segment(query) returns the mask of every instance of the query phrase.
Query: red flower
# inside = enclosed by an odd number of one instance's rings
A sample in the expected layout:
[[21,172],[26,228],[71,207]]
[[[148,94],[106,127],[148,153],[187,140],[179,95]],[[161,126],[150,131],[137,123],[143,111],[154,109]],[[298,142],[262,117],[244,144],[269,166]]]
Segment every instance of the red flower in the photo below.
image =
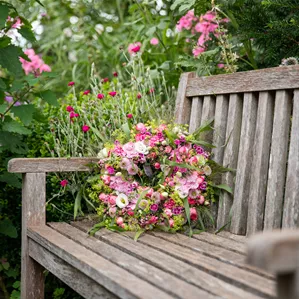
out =
[[85,90],[83,93],[83,95],[88,95],[90,92],[90,90]]
[[82,128],[83,133],[84,132],[88,132],[90,128],[88,125],[83,125]]
[[61,186],[64,187],[67,185],[68,185],[68,181],[65,179],[66,180],[62,180],[60,183]]
[[102,80],[102,84],[103,83],[109,82],[109,78],[103,78]]
[[117,95],[117,92],[116,91],[112,91],[108,93],[109,95],[113,97]]
[[74,111],[74,108],[71,106],[67,106],[66,109],[66,111],[70,112]]
[[103,93],[102,95],[101,93],[97,95],[98,100],[99,99],[103,99],[105,97]]
[[114,77],[118,77],[118,73],[116,72],[114,72],[113,75]]
[[68,83],[68,86],[72,86],[75,85],[75,82],[71,81]]
[[75,118],[79,117],[79,114],[74,112],[75,111],[71,111],[69,115],[70,118],[73,119],[71,118]]
[[196,204],[196,199],[191,199],[193,198],[188,197],[188,202],[191,206],[192,205]]
[[142,97],[140,93],[137,94],[137,99],[141,99],[141,97]]
[[156,169],[160,169],[160,163],[156,162],[154,165],[155,170]]
[[129,119],[133,118],[133,115],[131,114],[127,114],[127,118]]

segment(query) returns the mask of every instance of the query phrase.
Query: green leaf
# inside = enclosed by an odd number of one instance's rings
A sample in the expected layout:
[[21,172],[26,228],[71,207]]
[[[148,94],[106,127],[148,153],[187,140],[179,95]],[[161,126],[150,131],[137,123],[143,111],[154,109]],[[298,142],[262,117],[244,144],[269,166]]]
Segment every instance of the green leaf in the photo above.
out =
[[6,4],[2,2],[1,4],[0,2],[0,29],[4,27],[8,16],[9,14],[9,8]]
[[20,281],[15,281],[13,285],[13,288],[18,289],[20,286]]
[[210,184],[212,187],[217,188],[223,190],[224,190],[229,193],[232,194],[233,194],[233,192],[232,188],[227,185],[223,184],[218,185]]
[[0,222],[0,233],[12,238],[16,238],[18,236],[16,228],[11,221],[12,220],[6,219],[1,221]]
[[134,240],[136,243],[138,239],[145,231],[146,230],[139,230],[135,233]]
[[75,199],[74,210],[74,218],[75,220],[79,212],[82,215],[83,214],[81,206],[82,195],[82,191],[80,189],[80,192],[79,190]]
[[30,74],[26,76],[25,75],[24,79],[30,86],[34,86],[37,82],[38,84],[39,78],[40,77],[36,77],[32,74]]
[[[26,128],[20,123],[10,118],[9,120],[4,122],[2,128],[3,131],[5,131],[20,134],[24,135],[28,135],[32,132],[30,130]],[[6,118],[5,121],[7,118],[6,116]]]
[[5,36],[4,36],[0,38],[0,48],[2,48],[6,47],[10,44],[11,40],[9,37]]
[[151,27],[146,33],[145,32],[146,36],[150,37],[153,36],[156,31],[156,26]]
[[122,125],[122,128],[124,132],[127,136],[129,139],[130,137],[130,129],[128,123],[126,123]]
[[201,141],[197,140],[192,140],[192,143],[203,146],[209,148],[215,148],[217,147],[207,142],[200,140]]
[[105,227],[106,223],[105,225],[105,221],[102,221],[102,222],[95,224],[88,232],[88,234],[93,235],[99,230],[104,227]]
[[34,34],[29,26],[22,26],[18,31],[24,38],[31,42],[35,42],[36,40],[35,36],[34,35]]
[[22,141],[22,136],[20,135],[13,134],[9,132],[0,131],[0,142],[1,146],[0,148],[0,152],[7,150],[11,151],[13,153],[19,154],[23,154],[24,156],[28,150],[27,144]]
[[190,209],[189,204],[187,196],[185,199],[184,197],[184,206],[186,214],[187,219],[190,227],[191,223],[190,214]]
[[21,90],[23,87],[23,81],[18,80],[14,80],[12,84],[12,87],[10,89],[11,92],[15,92]]
[[24,74],[19,57],[22,53],[21,48],[17,47],[13,45],[9,45],[9,46],[2,48],[0,48],[0,65],[4,68],[5,68],[13,75],[17,77],[19,77],[23,75]]
[[16,174],[5,172],[4,173],[0,175],[0,182],[5,182],[9,185],[13,186],[17,188],[21,188],[22,187],[21,180],[21,176],[16,175]]
[[1,106],[0,104],[0,113],[4,113],[7,109],[9,107],[5,104],[2,104]]
[[7,88],[5,83],[0,77],[0,89],[2,90],[6,90],[6,88]]
[[15,116],[19,117],[19,118],[26,126],[30,124],[33,119],[33,116],[36,110],[36,108],[31,104],[27,105],[15,106],[11,109],[12,114],[13,112]]
[[55,93],[49,90],[44,90],[46,91],[42,91],[36,94],[36,95],[40,97],[50,105],[58,107],[59,105],[59,104],[56,97]]

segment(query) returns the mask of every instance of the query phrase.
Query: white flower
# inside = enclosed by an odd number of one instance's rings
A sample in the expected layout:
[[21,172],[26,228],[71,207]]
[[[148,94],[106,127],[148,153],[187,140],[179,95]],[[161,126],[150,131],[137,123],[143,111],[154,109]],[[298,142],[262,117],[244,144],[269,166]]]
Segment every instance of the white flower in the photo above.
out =
[[117,196],[116,200],[116,204],[119,208],[123,209],[122,208],[126,207],[129,203],[128,198],[125,194],[121,193]]
[[101,159],[104,159],[108,157],[108,152],[106,148],[102,149],[98,154],[97,157]]
[[147,146],[141,141],[139,141],[135,143],[135,149],[138,153],[143,154],[145,155],[149,153]]

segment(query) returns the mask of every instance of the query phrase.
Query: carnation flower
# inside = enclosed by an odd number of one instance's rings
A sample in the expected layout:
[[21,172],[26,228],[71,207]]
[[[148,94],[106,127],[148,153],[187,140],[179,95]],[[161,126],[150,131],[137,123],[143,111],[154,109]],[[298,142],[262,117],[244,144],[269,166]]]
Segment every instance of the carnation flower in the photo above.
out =
[[68,185],[68,181],[65,179],[61,181],[60,184],[62,187],[66,187]]
[[116,91],[112,91],[108,93],[110,96],[114,97],[118,94],[117,93]]
[[88,132],[90,129],[91,128],[87,125],[83,125],[82,128],[83,133],[84,132]]
[[133,114],[127,114],[127,118],[129,119],[133,118]]
[[83,93],[83,95],[88,95],[90,92],[90,90],[85,90]]
[[67,106],[66,109],[66,111],[70,112],[74,111],[74,108],[71,106]]
[[129,55],[134,55],[140,51],[141,47],[141,43],[140,42],[136,42],[131,44],[128,46],[128,52],[131,54]]
[[153,204],[150,206],[150,210],[154,212],[158,212],[157,211],[159,207],[158,204]]
[[104,94],[100,93],[97,95],[98,100],[99,99],[103,99],[105,97]]
[[68,84],[68,86],[72,86],[76,84],[75,83],[74,81],[70,81]]
[[135,144],[135,149],[138,153],[143,154],[145,155],[149,153],[147,146],[141,141],[137,141]]
[[126,207],[129,203],[127,195],[126,195],[122,193],[118,195],[116,199],[116,204],[120,209],[121,207],[121,209]]

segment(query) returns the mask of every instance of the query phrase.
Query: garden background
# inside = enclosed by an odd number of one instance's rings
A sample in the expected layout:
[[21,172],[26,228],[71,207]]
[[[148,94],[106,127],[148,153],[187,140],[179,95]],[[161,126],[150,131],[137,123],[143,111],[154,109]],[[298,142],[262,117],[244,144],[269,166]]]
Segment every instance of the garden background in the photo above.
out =
[[[174,108],[175,93],[181,72],[194,71],[203,76],[279,66],[281,64],[297,64],[299,55],[299,6],[297,0],[146,0],[39,0],[24,1],[0,1],[0,221],[0,298],[20,298],[21,180],[20,176],[7,173],[6,169],[8,160],[14,157],[38,157],[94,155],[111,136],[112,131],[133,122],[142,121],[156,117],[171,119]],[[47,215],[49,221],[71,220],[74,212],[81,213],[74,201],[77,185],[68,186],[71,192],[64,194],[59,177],[53,175],[48,178],[47,197],[49,201]],[[65,112],[71,102],[79,114],[96,115],[96,119],[88,118],[84,119],[87,127],[93,127],[92,136],[87,141],[74,128],[73,134],[81,137],[67,138],[65,129],[77,116]],[[81,298],[47,273],[46,298]],[[103,98],[106,93],[117,89],[119,95]],[[105,127],[112,117],[118,120]],[[82,211],[88,208],[88,203],[82,203]]]

